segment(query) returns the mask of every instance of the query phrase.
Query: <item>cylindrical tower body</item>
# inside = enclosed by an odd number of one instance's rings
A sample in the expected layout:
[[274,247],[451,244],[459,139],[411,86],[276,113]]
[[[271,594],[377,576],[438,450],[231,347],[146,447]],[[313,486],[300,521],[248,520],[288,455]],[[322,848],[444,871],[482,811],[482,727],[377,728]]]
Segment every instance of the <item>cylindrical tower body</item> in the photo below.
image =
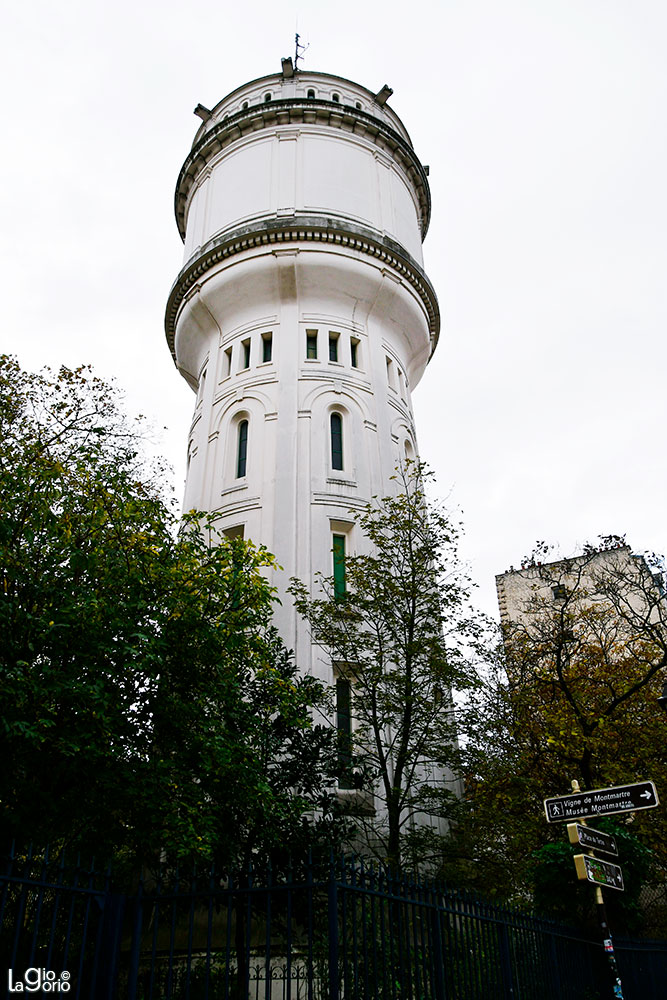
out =
[[198,395],[189,440],[185,508],[220,512],[222,530],[265,544],[284,569],[275,579],[283,602],[276,619],[287,644],[295,650],[300,668],[331,679],[329,666],[311,648],[307,630],[298,623],[284,589],[293,575],[314,586],[316,572],[332,573],[332,550],[358,551],[354,511],[374,496],[391,492],[390,479],[399,461],[418,453],[410,397],[435,347],[439,328],[438,302],[422,267],[421,244],[429,223],[430,198],[427,177],[401,121],[378,95],[337,76],[287,69],[284,73],[258,79],[235,90],[211,111],[197,110],[204,121],[181,171],[176,190],[176,217],[185,246],[185,264],[170,293],[166,317],[167,338],[178,368]]

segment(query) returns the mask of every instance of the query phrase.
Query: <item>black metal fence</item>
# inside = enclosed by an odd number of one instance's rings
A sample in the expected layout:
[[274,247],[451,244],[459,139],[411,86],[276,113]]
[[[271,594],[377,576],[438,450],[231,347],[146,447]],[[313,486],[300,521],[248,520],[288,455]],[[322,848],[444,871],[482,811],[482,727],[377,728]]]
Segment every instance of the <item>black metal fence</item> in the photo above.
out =
[[[0,868],[0,971],[8,997],[20,992],[39,996],[63,993],[87,1000],[425,1000],[602,1000],[612,995],[602,944],[552,922],[499,906],[430,882],[393,877],[358,860],[341,859],[292,867],[279,873],[249,869],[240,877],[211,870],[164,870],[156,876],[139,876],[132,894],[115,893],[110,874],[73,860],[12,852]],[[626,1000],[663,996],[667,982],[667,942],[615,940]]]

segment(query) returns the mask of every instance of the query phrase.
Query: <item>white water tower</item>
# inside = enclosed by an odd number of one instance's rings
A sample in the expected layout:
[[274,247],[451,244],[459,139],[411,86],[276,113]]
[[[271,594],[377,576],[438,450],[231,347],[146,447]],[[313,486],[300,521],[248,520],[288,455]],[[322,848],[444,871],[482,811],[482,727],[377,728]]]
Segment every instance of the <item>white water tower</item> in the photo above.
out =
[[411,396],[436,346],[439,329],[438,299],[423,270],[422,243],[429,224],[430,196],[426,173],[399,118],[386,104],[391,92],[387,86],[375,94],[358,84],[330,74],[293,70],[292,60],[283,60],[283,71],[240,86],[211,109],[195,109],[202,122],[180,173],[175,194],[176,220],[185,245],[185,263],[171,291],[166,312],[167,339],[177,367],[197,395],[189,437],[185,508],[220,512],[222,530],[265,544],[284,569],[274,580],[284,601],[276,619],[287,645],[295,650],[300,669],[331,679],[331,668],[311,646],[306,627],[298,622],[285,589],[291,576],[312,582],[317,571],[330,574],[338,555],[360,546],[354,511],[372,497],[392,492],[390,480],[400,459],[418,455]]

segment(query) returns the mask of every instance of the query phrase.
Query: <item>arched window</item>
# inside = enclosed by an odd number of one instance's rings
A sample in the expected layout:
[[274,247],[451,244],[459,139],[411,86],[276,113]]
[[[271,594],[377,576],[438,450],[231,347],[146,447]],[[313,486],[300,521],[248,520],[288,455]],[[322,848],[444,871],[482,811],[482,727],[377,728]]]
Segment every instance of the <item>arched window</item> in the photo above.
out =
[[264,95],[264,102],[269,103],[267,102],[271,102],[272,96],[271,92],[266,92]]
[[246,476],[247,462],[248,426],[248,420],[244,419],[238,424],[237,445],[237,459],[236,478],[243,478]]
[[314,89],[309,89],[307,92],[307,99],[315,99],[316,94]]
[[337,93],[333,93],[332,96],[332,101],[338,103],[340,102],[340,95]]
[[343,441],[342,418],[339,413],[335,412],[331,414],[330,421],[331,453],[331,467],[335,470],[343,470]]

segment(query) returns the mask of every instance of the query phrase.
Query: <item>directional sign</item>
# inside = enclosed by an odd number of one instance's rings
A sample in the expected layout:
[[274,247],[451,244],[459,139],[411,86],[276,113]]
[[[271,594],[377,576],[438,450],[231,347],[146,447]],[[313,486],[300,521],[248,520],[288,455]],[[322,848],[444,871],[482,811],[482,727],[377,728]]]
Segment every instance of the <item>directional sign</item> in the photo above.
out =
[[617,856],[618,852],[616,842],[614,837],[603,832],[590,827],[575,823],[568,823],[567,828],[570,843],[575,844],[580,844],[582,847]]
[[587,880],[596,884],[622,891],[624,890],[622,871],[619,866],[587,855],[580,854],[574,856],[577,875],[580,880]]
[[630,812],[657,807],[660,802],[653,782],[647,781],[630,785],[599,789],[543,800],[547,821],[551,823],[569,821],[596,816]]

